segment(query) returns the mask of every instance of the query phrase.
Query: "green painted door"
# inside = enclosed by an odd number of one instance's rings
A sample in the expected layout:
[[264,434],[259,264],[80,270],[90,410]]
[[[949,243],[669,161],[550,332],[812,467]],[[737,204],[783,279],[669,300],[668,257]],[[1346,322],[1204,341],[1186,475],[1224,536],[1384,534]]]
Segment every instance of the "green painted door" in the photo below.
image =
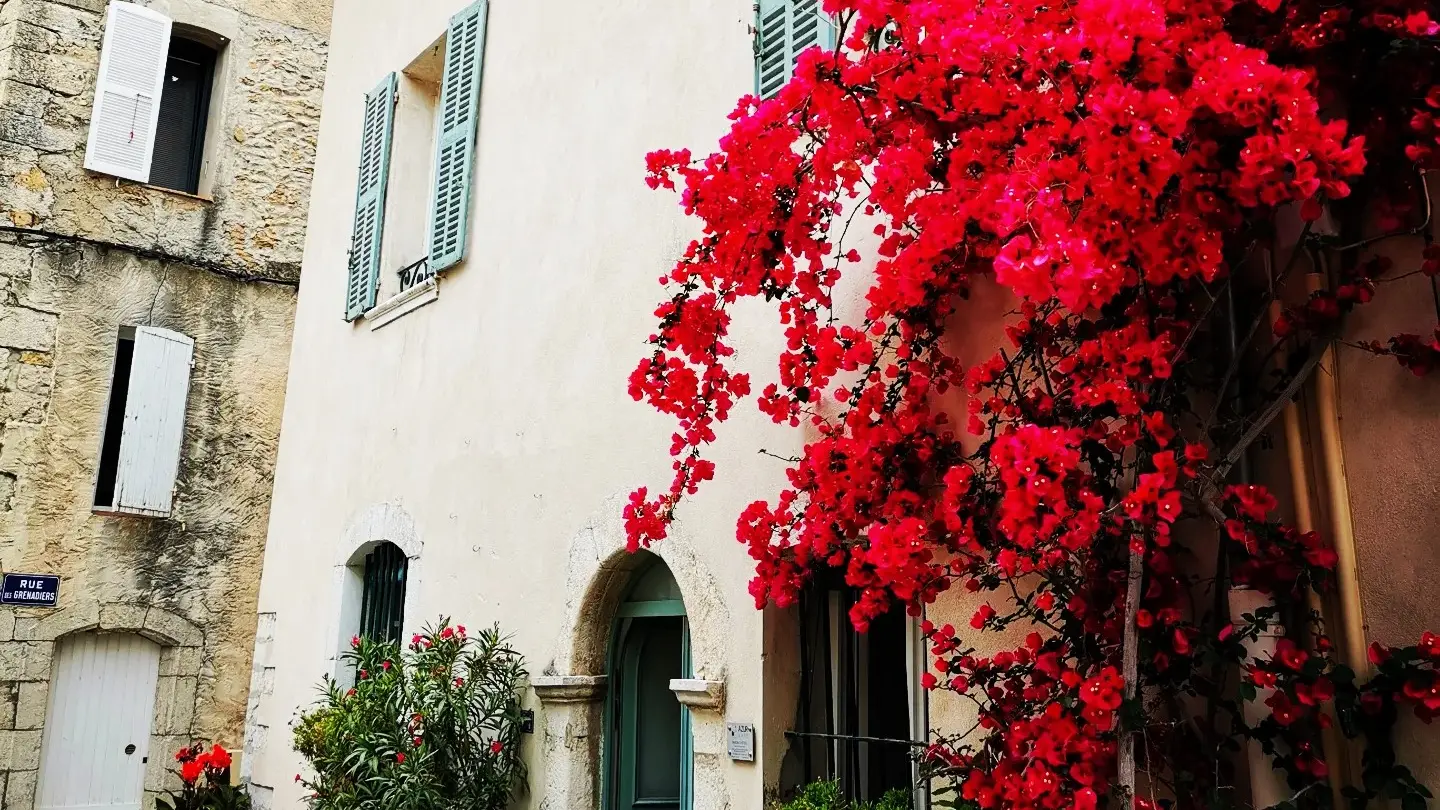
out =
[[615,762],[615,810],[683,810],[689,803],[684,801],[687,759],[685,710],[669,687],[671,679],[684,677],[686,646],[684,616],[650,616],[624,620],[620,644],[614,712],[618,742]]

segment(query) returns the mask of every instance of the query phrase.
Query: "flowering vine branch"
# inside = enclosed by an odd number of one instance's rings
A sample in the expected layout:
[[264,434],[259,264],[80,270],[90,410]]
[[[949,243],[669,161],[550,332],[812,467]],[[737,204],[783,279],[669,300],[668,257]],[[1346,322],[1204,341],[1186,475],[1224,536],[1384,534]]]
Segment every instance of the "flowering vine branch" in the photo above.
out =
[[[631,548],[663,540],[682,499],[717,474],[705,451],[752,381],[733,367],[732,305],[747,298],[773,306],[787,342],[757,406],[775,422],[811,431],[802,455],[787,464],[788,488],[740,515],[736,534],[756,561],[755,602],[791,605],[817,568],[840,569],[858,596],[849,618],[860,628],[898,604],[915,614],[954,587],[983,600],[966,628],[923,626],[932,659],[924,686],[953,693],[978,708],[977,729],[932,741],[926,764],[957,801],[981,808],[1095,808],[1101,803],[1219,807],[1239,804],[1233,753],[1242,742],[1260,746],[1288,782],[1290,807],[1330,806],[1322,738],[1334,729],[1365,741],[1364,772],[1346,795],[1357,808],[1384,792],[1412,807],[1430,796],[1395,759],[1387,738],[1401,704],[1427,719],[1440,711],[1440,643],[1428,634],[1416,648],[1373,648],[1367,681],[1339,661],[1309,595],[1331,587],[1336,554],[1322,539],[1278,520],[1276,498],[1241,474],[1246,456],[1315,372],[1349,315],[1389,279],[1440,274],[1440,251],[1430,244],[1427,172],[1440,145],[1440,28],[1430,1],[1364,0],[1342,6],[1313,0],[824,0],[842,32],[840,49],[801,53],[792,80],[771,99],[741,98],[717,151],[698,161],[685,149],[648,155],[649,184],[674,190],[704,229],[668,274],[650,350],[630,377],[631,395],[676,418],[673,480],[663,491],[636,490],[624,511]],[[1385,259],[1364,256],[1367,206],[1380,211],[1379,231],[1426,241],[1423,266],[1397,272]],[[1421,373],[1440,364],[1440,342],[1405,334],[1367,348]],[[984,362],[962,365],[971,324],[1004,320],[1006,343]],[[1270,308],[1304,266],[1324,282],[1266,330]],[[1018,624],[1033,628],[1021,647],[982,653],[978,635]],[[1230,616],[1225,594],[1240,589],[1261,593],[1267,607]],[[994,285],[1010,296],[1002,311],[984,311],[971,294]],[[1303,223],[1297,244],[1284,244],[1276,224],[1290,211]],[[1251,654],[1261,638],[1277,637],[1274,654]],[[1269,257],[1290,250],[1276,273]]]

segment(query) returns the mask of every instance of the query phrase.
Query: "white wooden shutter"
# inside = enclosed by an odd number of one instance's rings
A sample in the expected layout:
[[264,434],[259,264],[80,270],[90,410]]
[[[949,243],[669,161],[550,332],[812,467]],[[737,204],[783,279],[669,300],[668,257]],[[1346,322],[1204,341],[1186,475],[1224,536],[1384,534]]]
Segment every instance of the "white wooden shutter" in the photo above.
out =
[[139,810],[143,801],[160,651],[158,645],[137,635],[84,633],[62,639],[57,653],[42,741],[38,788],[35,803],[37,810]]
[[163,517],[170,513],[173,490],[178,471],[194,341],[182,334],[152,327],[136,327],[133,358],[127,394],[117,469],[113,511]]
[[429,266],[432,272],[442,271],[462,261],[467,247],[468,222],[484,50],[487,0],[480,0],[451,18],[447,34],[436,141],[435,176],[431,209],[429,243]]
[[109,4],[84,166],[88,169],[140,182],[148,182],[172,25],[169,17],[133,3],[114,0]]
[[365,99],[362,128],[356,202],[346,288],[345,320],[354,321],[375,305],[378,287],[385,214],[385,204],[398,86],[398,77],[392,71]]

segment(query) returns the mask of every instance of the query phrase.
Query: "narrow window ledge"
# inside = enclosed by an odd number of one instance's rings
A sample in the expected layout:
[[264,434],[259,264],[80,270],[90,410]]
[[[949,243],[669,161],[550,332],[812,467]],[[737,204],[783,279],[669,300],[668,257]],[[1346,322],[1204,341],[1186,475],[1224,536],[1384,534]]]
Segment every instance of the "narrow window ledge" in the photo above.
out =
[[724,682],[699,679],[671,679],[668,686],[680,703],[694,709],[717,711],[723,710],[725,701]]
[[604,697],[607,678],[602,676],[560,675],[558,676],[539,676],[531,679],[531,686],[542,703],[547,704],[588,703],[598,702]]
[[438,296],[438,281],[434,276],[403,291],[380,303],[365,313],[363,317],[373,331],[393,322],[403,316],[437,300]]
[[147,184],[137,184],[144,188],[187,199],[203,203],[212,204],[215,202],[213,196],[203,195],[146,183]]

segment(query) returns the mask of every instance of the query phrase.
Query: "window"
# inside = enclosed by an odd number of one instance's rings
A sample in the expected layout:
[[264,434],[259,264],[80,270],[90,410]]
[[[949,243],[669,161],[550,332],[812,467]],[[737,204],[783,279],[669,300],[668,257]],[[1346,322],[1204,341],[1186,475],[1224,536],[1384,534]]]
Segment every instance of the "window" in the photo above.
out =
[[404,616],[404,606],[409,562],[403,551],[393,543],[383,542],[365,557],[364,566],[359,635],[373,640],[397,643],[401,640]]
[[756,58],[756,92],[765,99],[774,96],[788,81],[798,64],[799,54],[811,47],[834,48],[836,34],[834,22],[821,8],[820,0],[758,0],[755,44]]
[[[356,202],[346,283],[345,320],[354,321],[375,307],[381,290],[396,296],[462,261],[466,253],[472,177],[485,39],[487,0],[481,0],[452,17],[445,35],[399,74],[391,73],[365,98],[360,142]],[[402,171],[392,172],[392,157]],[[429,160],[428,171],[420,163]],[[382,267],[388,272],[382,283]]]
[[153,185],[193,194],[198,193],[209,107],[210,94],[217,54],[215,50],[199,42],[172,35],[166,63],[165,78],[160,104],[149,182]]
[[105,412],[93,504],[96,512],[168,517],[178,471],[194,342],[183,334],[152,327],[125,327],[120,330],[107,408]]
[[223,38],[173,23],[169,17],[134,3],[113,0],[109,4],[85,160],[86,169],[191,194],[202,193],[205,146],[219,52]]
[[925,658],[917,624],[898,607],[875,619],[866,633],[857,633],[848,617],[855,593],[837,581],[812,583],[802,594],[800,614],[801,679],[796,731],[791,732],[792,750],[800,760],[794,788],[818,778],[837,779],[847,800],[876,800],[889,790],[916,791],[918,802],[923,802],[923,792],[917,789],[918,773],[913,755],[926,739],[928,723],[923,691],[918,684]]

